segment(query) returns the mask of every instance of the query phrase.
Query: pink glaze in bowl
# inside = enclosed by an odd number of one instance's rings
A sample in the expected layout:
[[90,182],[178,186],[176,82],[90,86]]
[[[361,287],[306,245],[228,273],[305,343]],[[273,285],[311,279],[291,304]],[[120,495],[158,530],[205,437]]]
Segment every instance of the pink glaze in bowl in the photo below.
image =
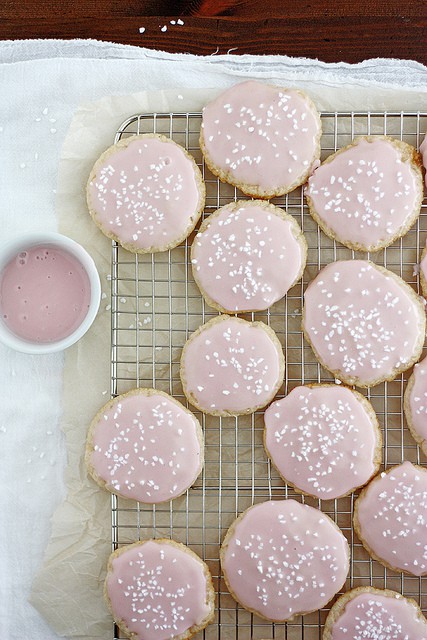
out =
[[100,280],[94,261],[84,248],[72,239],[57,233],[48,232],[25,234],[7,243],[0,251],[0,341],[15,350],[31,354],[45,354],[64,350],[79,340],[87,331],[93,323],[99,308],[101,293]]

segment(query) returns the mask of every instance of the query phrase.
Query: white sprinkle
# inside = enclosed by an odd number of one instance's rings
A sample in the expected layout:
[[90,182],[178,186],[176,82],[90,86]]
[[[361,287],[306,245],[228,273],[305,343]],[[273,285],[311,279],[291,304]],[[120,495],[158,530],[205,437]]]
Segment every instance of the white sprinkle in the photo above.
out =
[[139,33],[141,33],[141,34],[145,32],[146,28],[144,27],[140,27],[139,29]]

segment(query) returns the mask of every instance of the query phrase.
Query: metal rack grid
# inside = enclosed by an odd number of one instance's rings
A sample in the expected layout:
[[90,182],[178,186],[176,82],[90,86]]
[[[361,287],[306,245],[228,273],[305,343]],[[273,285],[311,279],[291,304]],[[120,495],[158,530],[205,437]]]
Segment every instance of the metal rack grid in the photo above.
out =
[[[344,591],[352,587],[369,585],[393,589],[417,600],[425,611],[427,607],[427,580],[390,571],[369,557],[351,528],[355,495],[326,502],[298,495],[281,480],[267,458],[262,444],[263,412],[237,418],[220,418],[207,416],[195,410],[205,433],[205,468],[193,487],[173,502],[152,507],[112,496],[112,549],[137,540],[152,537],[171,537],[188,545],[206,561],[211,571],[217,595],[215,620],[202,634],[208,640],[243,640],[276,638],[294,640],[320,640],[328,607],[285,624],[271,624],[240,608],[226,590],[219,563],[219,547],[226,531],[237,515],[252,504],[269,499],[291,497],[321,509],[340,526],[351,547],[351,567]],[[189,255],[193,234],[184,244],[168,252],[146,255],[132,255],[113,242],[111,270],[111,395],[115,396],[137,386],[153,386],[169,393],[187,405],[179,378],[179,362],[182,346],[192,331],[218,313],[206,305],[192,277]],[[329,381],[333,379],[317,362],[310,347],[304,342],[300,327],[303,291],[320,269],[333,260],[357,257],[368,258],[392,270],[418,290],[419,285],[415,267],[427,237],[427,203],[425,199],[420,219],[405,237],[383,251],[373,254],[354,252],[327,238],[310,217],[300,188],[272,201],[296,217],[306,236],[309,248],[307,266],[302,281],[291,289],[286,297],[265,312],[245,314],[246,319],[263,320],[275,330],[283,346],[286,360],[285,381],[279,392],[279,398],[299,384]],[[115,140],[137,133],[156,132],[169,136],[191,152],[202,171],[207,190],[204,217],[229,201],[246,198],[236,188],[219,182],[204,165],[198,142],[201,113],[158,113],[133,116],[119,127]],[[380,113],[322,113],[322,159],[347,144],[357,135],[386,133],[418,147],[427,126],[427,113]],[[425,465],[404,421],[402,396],[409,372],[364,392],[376,410],[384,436],[383,469],[406,460]],[[122,638],[115,627],[114,638]]]

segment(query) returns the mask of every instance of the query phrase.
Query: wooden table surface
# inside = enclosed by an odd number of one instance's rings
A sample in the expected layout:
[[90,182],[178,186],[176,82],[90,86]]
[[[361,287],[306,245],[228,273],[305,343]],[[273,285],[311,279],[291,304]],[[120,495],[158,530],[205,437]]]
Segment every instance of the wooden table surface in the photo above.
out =
[[235,53],[282,54],[315,58],[330,62],[337,61],[358,62],[371,57],[398,57],[427,63],[427,0],[312,0],[308,1],[290,0],[6,0],[0,0],[0,39],[37,38],[93,38],[160,49],[172,52],[186,52],[202,54],[225,53],[231,50]]

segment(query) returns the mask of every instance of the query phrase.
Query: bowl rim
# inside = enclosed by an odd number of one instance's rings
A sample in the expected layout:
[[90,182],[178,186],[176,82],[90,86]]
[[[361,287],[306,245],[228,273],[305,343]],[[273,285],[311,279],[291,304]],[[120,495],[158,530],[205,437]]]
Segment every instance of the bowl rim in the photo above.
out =
[[41,245],[52,245],[67,251],[77,259],[85,269],[89,279],[91,290],[89,307],[86,315],[82,322],[71,334],[55,342],[43,343],[32,342],[18,336],[11,331],[3,321],[0,313],[0,342],[14,350],[33,355],[54,353],[64,350],[77,342],[86,333],[93,323],[99,309],[101,297],[101,286],[99,274],[93,258],[83,246],[68,236],[53,231],[51,232],[32,232],[21,234],[5,242],[0,248],[0,274],[13,257],[21,251]]

